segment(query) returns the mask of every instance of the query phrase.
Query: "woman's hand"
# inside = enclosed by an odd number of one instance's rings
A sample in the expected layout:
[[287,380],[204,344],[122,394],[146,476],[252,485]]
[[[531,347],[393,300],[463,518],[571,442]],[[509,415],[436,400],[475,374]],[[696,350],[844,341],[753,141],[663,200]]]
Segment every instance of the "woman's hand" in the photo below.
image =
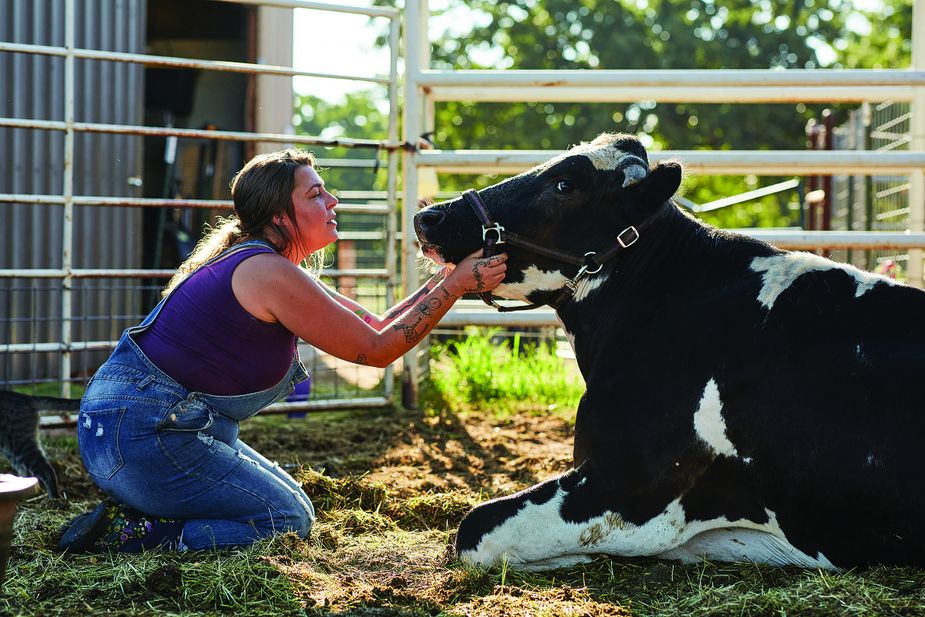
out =
[[483,258],[481,249],[465,258],[448,273],[444,283],[457,296],[470,292],[487,292],[498,286],[503,280],[505,275],[507,255],[503,253],[489,258]]

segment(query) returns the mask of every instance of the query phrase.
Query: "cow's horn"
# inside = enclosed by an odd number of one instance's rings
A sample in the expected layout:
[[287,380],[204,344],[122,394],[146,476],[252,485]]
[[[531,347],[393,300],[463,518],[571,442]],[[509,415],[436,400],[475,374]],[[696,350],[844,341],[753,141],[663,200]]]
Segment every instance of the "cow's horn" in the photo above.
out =
[[633,155],[626,155],[620,163],[619,168],[624,174],[624,181],[621,187],[626,188],[634,185],[645,179],[649,170],[647,163],[642,159]]

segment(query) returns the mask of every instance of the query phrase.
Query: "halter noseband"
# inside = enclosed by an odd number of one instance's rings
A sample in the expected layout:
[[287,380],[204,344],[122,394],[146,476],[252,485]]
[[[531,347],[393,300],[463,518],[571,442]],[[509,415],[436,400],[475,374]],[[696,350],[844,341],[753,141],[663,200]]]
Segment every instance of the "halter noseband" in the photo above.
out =
[[479,294],[483,302],[495,308],[500,312],[507,312],[533,309],[548,304],[554,308],[573,296],[581,279],[586,276],[598,273],[604,265],[622,251],[635,244],[640,239],[640,231],[646,228],[660,211],[662,207],[637,226],[629,226],[617,235],[617,243],[599,256],[594,252],[587,252],[581,257],[537,244],[505,229],[500,223],[493,222],[487,208],[476,190],[468,189],[461,195],[473,210],[482,225],[483,257],[490,257],[496,253],[495,248],[501,244],[510,244],[559,261],[580,267],[575,276],[567,282],[555,299],[547,303],[535,303],[519,306],[504,306],[495,302],[490,291]]

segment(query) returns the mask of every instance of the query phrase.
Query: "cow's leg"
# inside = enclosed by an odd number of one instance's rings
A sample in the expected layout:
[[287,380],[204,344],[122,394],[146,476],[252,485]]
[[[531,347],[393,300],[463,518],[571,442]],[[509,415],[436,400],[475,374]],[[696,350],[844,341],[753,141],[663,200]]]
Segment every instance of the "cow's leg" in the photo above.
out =
[[591,461],[587,461],[577,468],[518,493],[481,504],[472,510],[460,524],[456,542],[457,552],[461,559],[472,564],[485,565],[505,560],[508,564],[525,569],[545,569],[565,566],[588,560],[592,554],[656,555],[683,544],[684,512],[677,501],[670,502],[661,513],[642,524],[626,522],[616,509],[608,507],[604,497],[613,489],[603,485],[603,480]]
[[[764,507],[742,507],[748,503],[754,504],[748,491],[742,491],[738,482],[719,483],[718,473],[731,481],[736,474],[712,470],[705,474],[702,483],[682,497],[658,500],[664,505],[648,510],[653,513],[642,519],[626,520],[627,512],[638,511],[639,503],[630,503],[653,498],[648,491],[623,496],[623,507],[615,500],[614,484],[589,460],[577,468],[513,495],[489,501],[474,508],[460,524],[456,543],[457,553],[462,560],[477,565],[488,565],[502,561],[521,569],[550,569],[587,561],[591,555],[652,556],[689,562],[707,559],[830,568],[835,567],[822,555],[810,556],[790,544],[777,522],[774,512]],[[733,509],[728,502],[734,499],[741,500]]]

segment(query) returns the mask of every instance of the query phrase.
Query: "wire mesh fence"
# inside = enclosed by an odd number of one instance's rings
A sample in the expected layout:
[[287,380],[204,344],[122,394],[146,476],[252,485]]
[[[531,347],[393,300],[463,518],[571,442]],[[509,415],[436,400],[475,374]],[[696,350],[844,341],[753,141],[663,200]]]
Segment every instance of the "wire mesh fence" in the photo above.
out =
[[[832,210],[831,229],[836,230],[898,232],[910,229],[910,181],[907,175],[875,174],[870,176],[838,175],[832,177]],[[833,130],[833,150],[874,150],[879,152],[908,151],[910,147],[911,115],[909,103],[888,101],[876,104],[865,104],[849,113],[847,121]],[[893,250],[838,250],[831,253],[832,258],[904,281],[909,259],[908,251]]]

